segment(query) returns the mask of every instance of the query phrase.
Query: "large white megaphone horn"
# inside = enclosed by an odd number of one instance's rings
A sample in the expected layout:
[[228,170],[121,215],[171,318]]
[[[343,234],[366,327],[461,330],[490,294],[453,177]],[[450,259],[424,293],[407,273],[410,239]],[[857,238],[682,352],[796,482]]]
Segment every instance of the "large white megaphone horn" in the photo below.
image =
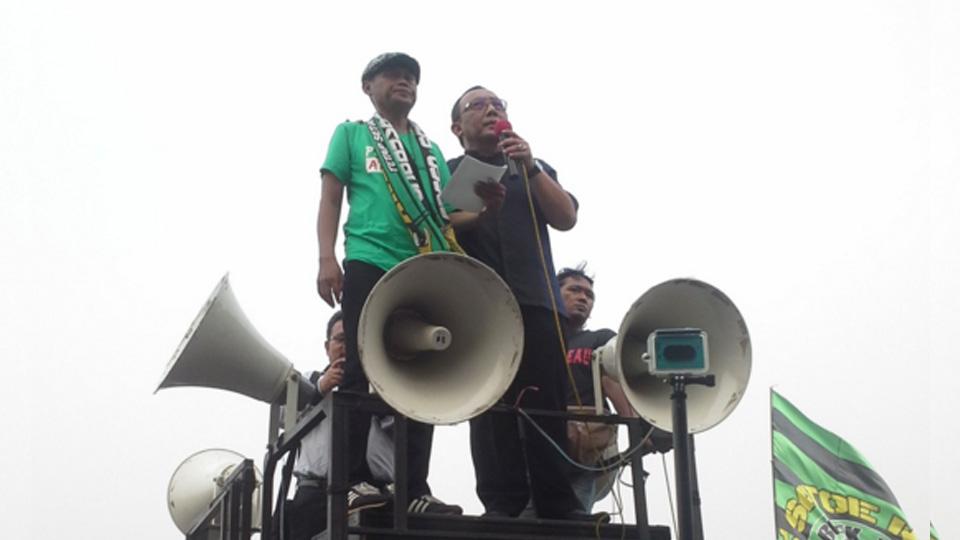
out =
[[745,321],[732,301],[720,290],[704,282],[692,279],[674,279],[652,287],[633,304],[622,321],[618,335],[598,351],[598,358],[607,374],[619,380],[630,403],[643,418],[656,427],[669,431],[673,429],[671,394],[673,387],[662,378],[652,374],[644,355],[647,351],[648,338],[655,330],[688,328],[702,329],[706,333],[709,352],[709,366],[706,374],[715,376],[715,387],[692,385],[686,386],[688,433],[703,432],[724,420],[738,404],[747,386],[751,369],[751,343]]
[[[269,403],[278,403],[284,398],[287,379],[296,372],[291,362],[264,340],[243,313],[232,291],[227,274],[220,281],[190,327],[167,366],[157,390],[179,386],[192,386],[217,388],[239,393]],[[300,396],[304,397],[312,391],[312,386],[301,379]]]
[[358,328],[358,345],[364,370],[375,391],[398,412],[419,421],[434,424],[452,424],[474,417],[493,405],[511,384],[518,369],[523,349],[523,327],[519,307],[508,286],[488,267],[472,258],[451,253],[430,253],[411,258],[392,269],[377,282],[364,306]]
[[[187,534],[201,516],[209,509],[210,505],[223,489],[225,482],[244,458],[240,453],[224,449],[208,449],[196,453],[184,460],[177,468],[169,481],[167,499],[169,512],[176,526],[182,533]],[[260,500],[260,489],[262,478],[260,471],[254,466],[256,484],[251,503],[252,529],[260,529],[261,523]],[[215,520],[211,527],[218,529],[222,525]],[[221,538],[218,533],[215,538]]]

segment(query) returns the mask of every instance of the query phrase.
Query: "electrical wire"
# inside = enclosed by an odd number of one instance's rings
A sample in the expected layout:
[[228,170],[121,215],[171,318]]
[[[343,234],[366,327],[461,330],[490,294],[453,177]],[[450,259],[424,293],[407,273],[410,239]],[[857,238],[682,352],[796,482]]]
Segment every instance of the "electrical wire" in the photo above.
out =
[[620,540],[624,540],[626,536],[626,521],[624,515],[624,508],[620,483],[619,482],[619,477],[626,471],[626,467],[624,465],[618,472],[614,479],[614,483],[610,491],[616,511],[615,515],[620,518],[621,532]]
[[[547,295],[550,301],[557,336],[562,353],[561,357],[574,398],[578,408],[583,406],[582,399],[575,382],[571,368],[567,360],[568,353],[561,326],[557,304],[552,285],[555,276],[551,276],[548,267],[539,229],[539,222],[536,216],[529,176],[525,167],[520,167],[527,198],[541,268],[544,275],[544,283],[547,289]],[[542,428],[519,407],[519,396],[516,408],[551,444],[561,455],[564,459],[576,467],[586,471],[606,473],[615,467],[623,467],[628,461],[629,456],[638,451],[652,434],[652,428],[637,447],[624,454],[620,454],[621,458],[617,462],[610,464],[602,461],[603,467],[597,468],[584,466],[571,459]],[[595,536],[600,539],[600,530],[601,522],[599,518],[595,524]]]
[[652,426],[641,441],[634,447],[624,452],[617,455],[617,459],[613,460],[605,460],[606,465],[602,467],[593,467],[581,464],[572,459],[528,414],[524,409],[516,408],[517,412],[527,420],[550,444],[568,463],[581,470],[592,472],[607,472],[614,468],[618,468],[626,465],[630,463],[630,458],[638,451],[642,449],[647,441],[652,435],[654,429]]
[[[547,296],[550,300],[556,333],[562,353],[561,359],[568,379],[569,386],[574,396],[574,400],[578,407],[582,407],[583,403],[570,366],[567,360],[568,353],[561,326],[557,304],[552,285],[555,276],[550,275],[539,229],[539,223],[534,205],[530,179],[525,166],[521,166],[523,182],[528,202],[528,207],[533,227],[541,269],[543,270],[545,287],[547,288]],[[567,461],[578,467],[584,468],[571,460],[558,446],[557,449]],[[611,470],[611,466],[606,465],[598,471],[605,473]],[[540,427],[527,416],[528,420],[542,433]],[[548,440],[556,447],[556,443],[547,435]],[[599,527],[596,532],[599,536]]]
[[[607,473],[614,469],[620,469],[618,476],[624,472],[627,464],[631,464],[630,459],[637,451],[641,450],[652,435],[654,430],[652,426],[640,442],[634,447],[625,452],[618,454],[617,459],[611,462],[607,459],[602,467],[592,467],[580,464],[574,460],[545,432],[541,426],[534,421],[526,411],[514,405],[519,414],[529,422],[550,444],[560,455],[563,459],[576,468],[585,471],[597,473]],[[626,531],[626,525],[623,516],[623,507],[620,498],[614,494],[614,501],[619,510],[614,514],[620,517],[622,527],[621,532],[621,540],[625,539]],[[595,524],[595,536],[600,539],[600,530],[601,522],[599,518]],[[532,387],[528,387],[521,390],[521,396],[525,392]],[[519,403],[519,396],[517,402]]]
[[555,276],[550,276],[539,230],[539,221],[536,216],[532,192],[530,185],[530,180],[525,167],[521,167],[522,175],[535,237],[541,268],[544,274],[544,282],[547,289],[547,295],[550,301],[557,335],[563,355],[562,359],[577,406],[583,406],[582,401],[574,380],[572,371],[567,360],[567,350],[559,318],[559,313],[552,285]]
[[661,454],[661,458],[664,472],[664,478],[667,491],[668,495],[668,500],[670,504],[670,508],[673,525],[675,531],[679,531],[677,524],[677,519],[673,501],[673,496],[671,491],[670,486],[666,461],[665,454]]

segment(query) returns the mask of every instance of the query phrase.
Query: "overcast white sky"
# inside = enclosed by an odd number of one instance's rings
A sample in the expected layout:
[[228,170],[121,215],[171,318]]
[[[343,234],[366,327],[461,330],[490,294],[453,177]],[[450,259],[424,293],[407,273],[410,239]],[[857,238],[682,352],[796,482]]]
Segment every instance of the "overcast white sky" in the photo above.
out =
[[[953,487],[960,473],[953,449],[960,440],[954,337],[958,323],[958,167],[960,8],[948,1],[875,1],[619,3],[485,3],[162,2],[11,0],[0,5],[0,396],[0,514],[7,538],[177,538],[165,501],[168,478],[180,461],[203,447],[227,447],[262,461],[268,407],[243,396],[203,388],[152,392],[182,335],[221,275],[229,270],[243,309],[265,337],[304,371],[322,365],[323,324],[331,312],[315,295],[317,172],[335,123],[371,115],[358,78],[368,59],[385,50],[404,50],[419,59],[424,70],[413,116],[451,158],[460,150],[448,127],[451,102],[469,85],[484,84],[509,101],[512,123],[582,204],[575,230],[552,235],[558,266],[589,260],[599,299],[591,326],[616,328],[630,303],[651,286],[671,277],[693,276],[721,288],[740,306],[753,338],[754,370],[746,396],[728,420],[697,438],[705,530],[709,539],[773,538],[768,390],[772,384],[806,413],[859,448],[891,486],[921,539],[931,518],[944,539],[960,537]],[[478,513],[465,426],[437,429],[431,481],[438,496]],[[651,521],[670,522],[660,458],[648,460]]]

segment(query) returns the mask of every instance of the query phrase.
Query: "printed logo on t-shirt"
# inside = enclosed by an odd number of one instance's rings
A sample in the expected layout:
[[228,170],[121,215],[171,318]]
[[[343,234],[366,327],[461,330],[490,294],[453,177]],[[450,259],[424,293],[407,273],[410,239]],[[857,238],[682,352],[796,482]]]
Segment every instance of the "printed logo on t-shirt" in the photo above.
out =
[[365,169],[367,173],[377,173],[382,172],[382,168],[379,160],[377,156],[374,151],[374,147],[367,145],[365,155]]
[[590,365],[592,358],[593,350],[588,348],[580,348],[568,350],[567,361],[569,365],[584,365],[586,366]]

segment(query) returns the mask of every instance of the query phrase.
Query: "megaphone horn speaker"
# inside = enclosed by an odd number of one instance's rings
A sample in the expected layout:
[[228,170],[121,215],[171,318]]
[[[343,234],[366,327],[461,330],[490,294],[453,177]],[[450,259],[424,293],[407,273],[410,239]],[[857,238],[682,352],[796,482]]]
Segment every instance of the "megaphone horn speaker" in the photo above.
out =
[[[175,524],[182,533],[186,534],[224,488],[223,483],[243,460],[244,456],[234,451],[223,449],[207,449],[195,453],[184,460],[177,468],[169,481],[167,499],[168,509]],[[256,483],[252,504],[252,527],[259,530],[261,525],[260,500],[260,487],[262,483],[262,476],[259,470],[254,466]],[[214,523],[214,527],[219,528],[220,523]]]
[[363,368],[373,388],[392,407],[409,418],[432,424],[453,424],[476,416],[494,404],[511,384],[518,369],[523,349],[523,325],[519,307],[510,289],[493,270],[473,258],[451,253],[428,253],[408,259],[387,272],[373,288],[363,308],[358,329],[358,346]]
[[706,374],[715,376],[715,386],[690,385],[686,386],[688,432],[695,433],[704,431],[723,421],[737,406],[747,386],[751,369],[751,342],[745,321],[734,304],[722,291],[704,282],[692,279],[673,279],[652,287],[633,304],[622,321],[618,336],[600,351],[599,358],[606,372],[613,371],[631,404],[641,416],[653,425],[667,431],[672,431],[672,386],[661,377],[652,375],[645,357],[650,334],[659,329],[695,328],[706,332],[709,351],[709,368]]
[[239,393],[269,403],[278,402],[284,396],[287,377],[295,372],[292,364],[261,337],[242,311],[232,291],[227,273],[220,281],[190,327],[167,366],[157,390],[179,386],[189,386],[217,388]]

